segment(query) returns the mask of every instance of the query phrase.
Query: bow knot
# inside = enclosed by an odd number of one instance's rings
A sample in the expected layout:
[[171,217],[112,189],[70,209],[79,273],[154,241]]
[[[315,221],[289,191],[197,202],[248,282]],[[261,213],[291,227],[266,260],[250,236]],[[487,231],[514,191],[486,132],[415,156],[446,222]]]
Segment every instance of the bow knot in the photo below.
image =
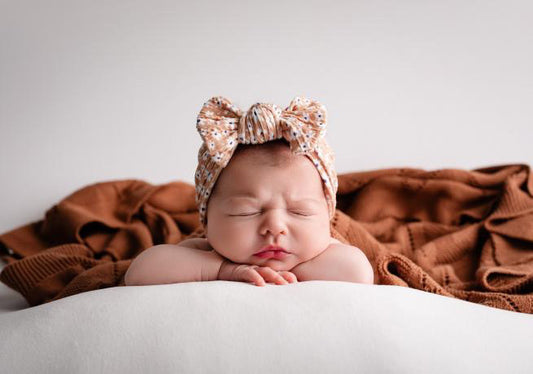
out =
[[284,138],[289,142],[291,151],[295,154],[306,154],[314,150],[326,131],[326,108],[316,101],[300,97],[294,98],[286,109],[282,110],[274,104],[262,103],[256,103],[244,114],[226,98],[218,96],[210,99],[203,106],[197,118],[197,129],[205,144],[212,160],[220,166],[225,167],[231,158],[238,144],[260,144],[277,139]]

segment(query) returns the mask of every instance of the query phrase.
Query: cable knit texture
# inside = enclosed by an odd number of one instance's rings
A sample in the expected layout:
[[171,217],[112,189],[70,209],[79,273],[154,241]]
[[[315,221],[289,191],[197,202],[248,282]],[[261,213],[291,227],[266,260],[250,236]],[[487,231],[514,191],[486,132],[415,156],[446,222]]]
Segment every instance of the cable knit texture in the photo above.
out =
[[[457,169],[427,171],[409,168],[384,169],[338,175],[337,210],[331,222],[331,236],[362,249],[373,265],[376,283],[408,287],[516,312],[533,313],[533,178],[528,165],[502,165],[468,171]],[[78,190],[49,209],[43,219],[15,229],[0,236],[0,255],[8,264],[0,275],[0,280],[23,295],[32,306],[90,290],[124,285],[123,277],[132,259],[145,249],[156,244],[177,243],[187,238],[204,236],[195,202],[195,186],[179,181],[155,186],[140,180],[119,180],[94,184]]]

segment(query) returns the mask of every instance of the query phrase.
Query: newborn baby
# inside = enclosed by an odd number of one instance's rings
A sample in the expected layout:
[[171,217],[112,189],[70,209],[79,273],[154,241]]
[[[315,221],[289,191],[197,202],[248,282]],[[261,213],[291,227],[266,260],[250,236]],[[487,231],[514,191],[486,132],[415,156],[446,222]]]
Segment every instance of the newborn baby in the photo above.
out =
[[[135,258],[125,276],[125,285],[135,285],[217,280],[227,280],[247,282],[260,286],[266,283],[283,284],[311,280],[334,280],[373,284],[373,270],[367,258],[359,248],[344,244],[330,236],[330,221],[335,211],[336,176],[333,166],[333,155],[323,137],[325,132],[325,108],[317,102],[296,98],[284,112],[272,104],[255,104],[245,116],[225,98],[215,97],[206,103],[200,114],[197,126],[204,142],[198,156],[199,162],[196,175],[197,202],[206,237],[185,240],[176,245],[168,244],[157,245],[147,249]],[[292,120],[298,127],[287,125]]]

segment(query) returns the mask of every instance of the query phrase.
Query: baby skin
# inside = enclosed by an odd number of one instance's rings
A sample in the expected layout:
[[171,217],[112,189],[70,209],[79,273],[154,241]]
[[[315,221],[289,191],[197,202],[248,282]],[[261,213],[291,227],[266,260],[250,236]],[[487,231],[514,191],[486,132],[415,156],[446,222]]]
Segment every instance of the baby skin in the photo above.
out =
[[285,142],[275,141],[259,145],[238,147],[230,162],[220,175],[209,199],[207,213],[206,238],[196,238],[183,241],[176,245],[168,244],[157,245],[147,249],[134,259],[125,276],[125,285],[139,285],[218,280],[225,280],[247,282],[261,287],[270,282],[279,285],[311,280],[334,280],[373,284],[374,273],[369,261],[359,248],[344,244],[330,236],[330,218],[320,176],[311,161],[305,155],[293,155]]

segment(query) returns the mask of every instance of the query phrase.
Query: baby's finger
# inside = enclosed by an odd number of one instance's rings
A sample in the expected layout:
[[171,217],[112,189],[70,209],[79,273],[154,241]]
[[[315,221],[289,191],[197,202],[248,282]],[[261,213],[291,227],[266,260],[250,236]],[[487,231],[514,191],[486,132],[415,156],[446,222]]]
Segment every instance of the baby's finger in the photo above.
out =
[[298,282],[297,278],[295,274],[289,271],[280,271],[279,274],[286,280],[290,283],[296,283]]
[[255,286],[264,286],[266,283],[262,276],[257,272],[255,267],[247,267],[242,269],[241,268],[241,272],[238,278],[240,278],[237,280],[244,281],[257,285]]
[[281,284],[279,285],[288,284],[287,280],[284,279],[278,272],[274,270],[269,267],[259,267],[255,269],[266,281],[270,281],[276,284]]
[[256,269],[250,269],[250,282],[256,285],[257,286],[265,286],[266,284],[266,283],[262,276],[258,273]]

